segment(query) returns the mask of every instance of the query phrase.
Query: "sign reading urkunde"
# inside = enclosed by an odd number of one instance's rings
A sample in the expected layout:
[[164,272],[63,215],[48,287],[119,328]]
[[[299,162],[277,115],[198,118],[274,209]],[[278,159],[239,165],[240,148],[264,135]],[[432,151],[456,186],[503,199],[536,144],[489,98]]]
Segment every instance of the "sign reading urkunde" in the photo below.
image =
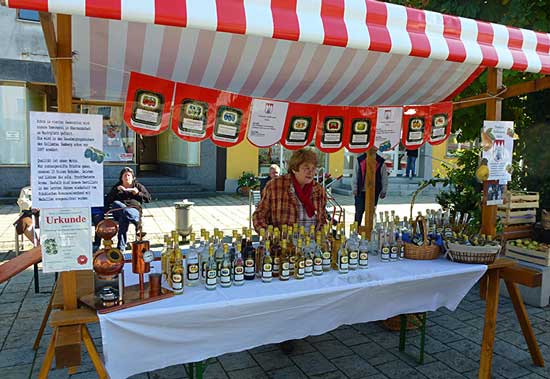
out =
[[103,168],[102,163],[105,157],[102,151],[102,115],[96,115],[38,112],[30,112],[30,143],[31,165],[31,182],[34,208],[44,208],[83,207],[103,206]]

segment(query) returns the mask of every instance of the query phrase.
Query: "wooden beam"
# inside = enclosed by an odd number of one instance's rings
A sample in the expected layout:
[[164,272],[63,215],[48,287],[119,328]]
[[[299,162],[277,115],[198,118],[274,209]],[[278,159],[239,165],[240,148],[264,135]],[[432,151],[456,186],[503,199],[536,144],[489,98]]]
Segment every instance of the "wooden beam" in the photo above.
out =
[[[496,226],[497,206],[493,205],[487,206],[484,201],[482,205],[482,216],[481,234],[494,237],[496,234]],[[492,93],[497,93],[498,88],[502,88],[502,69],[488,68],[487,83],[487,92]],[[501,120],[502,100],[494,98],[487,101],[486,108],[486,119],[489,120],[497,121]],[[483,199],[487,199],[487,193],[484,193]],[[484,186],[485,189],[488,186]]]
[[0,265],[0,283],[3,283],[32,265],[38,263],[42,260],[41,247],[37,246],[7,261]]
[[[496,93],[490,93],[493,95],[499,94],[498,97],[503,99],[520,96],[550,88],[550,76],[545,76],[545,77],[530,81],[516,84],[506,88],[499,87]],[[489,93],[486,92],[481,94],[461,99],[453,104],[453,109],[457,110],[484,104],[491,99]]]
[[47,48],[51,63],[52,71],[54,75],[54,78],[57,78],[56,70],[57,66],[57,41],[55,33],[55,29],[51,13],[45,12],[39,12],[40,21]]
[[120,101],[97,100],[76,99],[72,99],[72,103],[76,105],[81,105],[102,106],[124,106],[125,104],[124,102]]
[[363,225],[365,226],[364,230],[369,239],[373,226],[373,217],[375,210],[375,196],[376,174],[376,152],[374,148],[371,148],[367,153],[365,180],[365,204],[364,221]]
[[536,288],[541,286],[542,282],[542,273],[539,271],[533,269],[518,265],[514,266],[515,267],[506,268],[501,271],[501,277],[507,282],[520,284],[526,286],[530,288]]

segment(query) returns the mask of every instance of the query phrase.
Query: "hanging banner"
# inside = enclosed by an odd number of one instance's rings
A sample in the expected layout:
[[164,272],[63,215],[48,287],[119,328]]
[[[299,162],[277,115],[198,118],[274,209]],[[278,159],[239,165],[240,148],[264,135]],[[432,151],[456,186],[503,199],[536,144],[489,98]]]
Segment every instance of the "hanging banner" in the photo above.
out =
[[172,130],[178,137],[186,141],[193,142],[198,142],[208,138],[211,136],[214,122],[216,109],[215,105],[221,91],[182,83],[177,83],[174,101],[174,110],[172,116]]
[[247,137],[250,142],[258,148],[268,147],[278,143],[281,138],[284,128],[288,107],[288,103],[284,102],[269,100],[257,99],[253,99],[252,103],[248,133]]
[[376,107],[348,107],[349,124],[344,127],[349,130],[349,138],[345,138],[345,145],[348,151],[356,153],[361,153],[371,148],[374,142],[374,136],[377,112]]
[[124,120],[129,128],[141,135],[148,136],[158,135],[168,128],[170,124],[170,109],[174,91],[175,82],[156,77],[150,76],[135,72],[131,72],[130,77],[124,111]]
[[430,128],[431,120],[429,119],[430,113],[430,106],[403,106],[403,120],[402,143],[405,148],[415,150],[422,146],[428,138],[430,134]]
[[317,117],[319,106],[317,105],[294,103],[289,103],[285,122],[285,126],[282,137],[280,141],[285,148],[292,150],[296,150],[308,146],[311,142],[316,129]]
[[348,122],[348,107],[340,106],[324,106],[319,108],[317,121],[316,144],[319,149],[320,150],[326,153],[335,152],[341,149],[344,144],[344,140],[348,139],[349,129],[345,126]]
[[453,107],[452,102],[444,102],[430,105],[431,133],[430,131],[428,142],[432,145],[438,145],[447,140],[450,135],[452,126],[452,117]]
[[90,207],[103,206],[104,195],[103,180],[103,164],[104,159],[102,130],[103,126],[101,115],[48,112],[29,112],[30,134],[31,180],[33,203],[34,208]]
[[92,249],[91,226],[91,208],[87,207],[85,208],[71,208],[53,209],[43,208],[40,212],[40,232],[42,251],[42,258],[43,272],[47,273],[77,270],[92,270]]
[[220,91],[219,95],[216,102],[216,111],[211,139],[216,145],[223,147],[231,147],[241,142],[245,136],[248,123],[252,98],[227,92]]
[[487,165],[489,169],[489,175],[488,180],[497,180],[500,184],[504,184],[511,180],[513,149],[514,123],[511,121],[484,121],[483,129],[481,134],[482,158],[487,159]]
[[383,152],[391,150],[400,143],[402,116],[403,111],[402,107],[379,107],[377,109],[376,126],[374,144],[380,152]]

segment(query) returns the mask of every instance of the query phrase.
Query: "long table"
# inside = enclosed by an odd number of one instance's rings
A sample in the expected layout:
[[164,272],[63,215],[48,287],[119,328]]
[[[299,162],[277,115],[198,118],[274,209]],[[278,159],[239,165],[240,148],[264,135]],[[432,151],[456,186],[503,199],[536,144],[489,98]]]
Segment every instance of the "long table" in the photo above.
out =
[[[342,325],[382,320],[403,313],[434,311],[443,306],[454,311],[462,299],[487,270],[487,265],[472,265],[453,263],[444,259],[425,261],[406,260],[392,263],[380,263],[375,256],[370,260],[368,269],[353,271],[344,276],[334,271],[301,280],[280,281],[275,278],[272,283],[263,283],[259,280],[247,282],[242,287],[220,288],[210,292],[202,286],[186,287],[183,295],[106,314],[99,315],[102,337],[105,366],[111,378],[116,379],[177,364],[195,362],[227,353],[240,351],[271,343],[326,333]],[[137,275],[126,275],[126,285],[137,283]]]

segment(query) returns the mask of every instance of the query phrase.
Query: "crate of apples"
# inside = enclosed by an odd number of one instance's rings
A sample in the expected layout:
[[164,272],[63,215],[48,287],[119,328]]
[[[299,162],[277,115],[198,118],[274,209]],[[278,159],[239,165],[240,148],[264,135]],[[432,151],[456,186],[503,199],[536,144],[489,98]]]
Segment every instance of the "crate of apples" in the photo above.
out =
[[517,239],[519,240],[514,240],[508,241],[509,245],[525,249],[532,250],[542,251],[545,252],[550,250],[550,244],[542,243],[536,241],[531,239]]

